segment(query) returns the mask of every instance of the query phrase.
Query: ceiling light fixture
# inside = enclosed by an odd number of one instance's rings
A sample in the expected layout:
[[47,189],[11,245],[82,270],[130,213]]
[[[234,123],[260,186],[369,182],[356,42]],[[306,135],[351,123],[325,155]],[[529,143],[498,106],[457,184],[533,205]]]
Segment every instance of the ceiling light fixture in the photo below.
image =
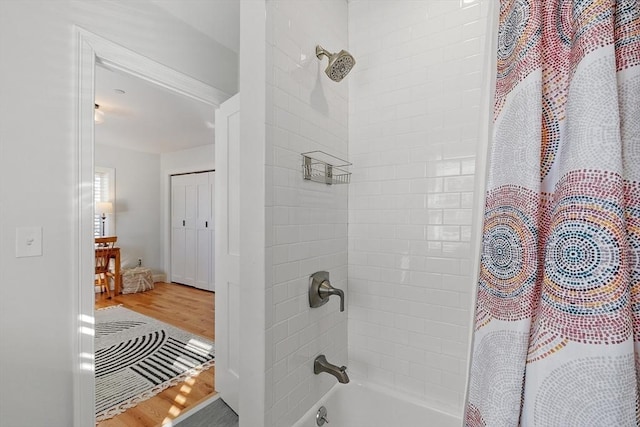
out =
[[100,107],[99,104],[95,104],[94,120],[96,124],[100,124],[104,122],[104,112],[99,110]]

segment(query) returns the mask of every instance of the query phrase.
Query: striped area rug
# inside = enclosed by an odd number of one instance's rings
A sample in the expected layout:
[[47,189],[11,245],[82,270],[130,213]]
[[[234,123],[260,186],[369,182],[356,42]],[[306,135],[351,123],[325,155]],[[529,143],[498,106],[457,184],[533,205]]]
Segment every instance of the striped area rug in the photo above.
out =
[[114,306],[95,311],[95,369],[96,391],[96,421],[102,421],[115,416],[170,387],[183,381],[187,378],[213,366],[214,362],[214,343],[198,336],[120,306]]

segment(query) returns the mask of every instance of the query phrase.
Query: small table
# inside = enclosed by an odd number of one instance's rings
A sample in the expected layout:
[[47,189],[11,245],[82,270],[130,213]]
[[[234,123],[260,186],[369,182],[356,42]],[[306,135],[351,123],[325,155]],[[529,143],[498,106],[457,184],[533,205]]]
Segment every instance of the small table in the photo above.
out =
[[115,274],[114,283],[114,292],[116,296],[120,294],[121,286],[121,268],[120,249],[119,247],[107,248],[96,247],[95,250],[97,252],[106,250],[110,250],[112,255],[111,256],[114,260],[114,276]]

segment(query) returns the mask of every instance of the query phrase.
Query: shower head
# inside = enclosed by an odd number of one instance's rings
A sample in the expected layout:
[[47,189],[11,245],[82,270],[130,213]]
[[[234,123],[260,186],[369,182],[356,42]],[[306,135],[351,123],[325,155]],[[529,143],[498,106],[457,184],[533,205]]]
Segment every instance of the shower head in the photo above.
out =
[[329,78],[337,82],[339,82],[348,74],[355,64],[355,60],[351,54],[345,50],[342,50],[338,53],[331,53],[327,51],[318,44],[316,47],[316,57],[321,60],[323,55],[329,57],[329,62],[325,72]]

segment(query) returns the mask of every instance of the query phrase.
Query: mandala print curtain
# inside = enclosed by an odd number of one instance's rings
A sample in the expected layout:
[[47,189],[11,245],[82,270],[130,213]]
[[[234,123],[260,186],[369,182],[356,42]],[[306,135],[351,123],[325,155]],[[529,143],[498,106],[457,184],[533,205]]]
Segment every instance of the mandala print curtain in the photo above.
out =
[[640,1],[503,0],[500,7],[497,79],[491,168],[487,192],[469,396],[465,417],[467,426],[536,426],[540,427],[595,426],[636,426],[638,422],[638,382],[640,342]]

